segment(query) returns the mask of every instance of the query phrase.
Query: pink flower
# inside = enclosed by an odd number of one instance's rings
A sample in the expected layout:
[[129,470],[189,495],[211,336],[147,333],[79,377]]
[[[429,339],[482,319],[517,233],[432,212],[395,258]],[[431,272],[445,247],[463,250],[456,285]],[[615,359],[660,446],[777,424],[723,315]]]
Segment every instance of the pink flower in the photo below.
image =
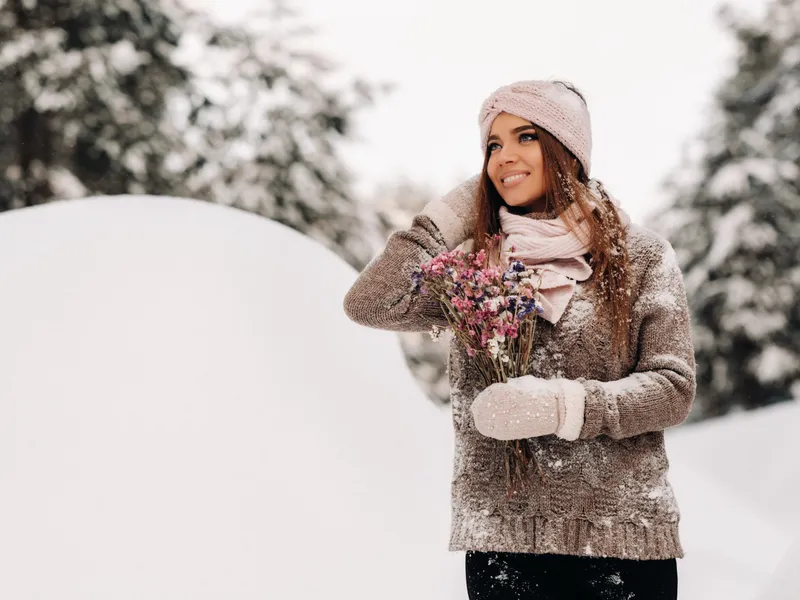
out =
[[[506,270],[497,266],[490,267],[487,263],[487,253],[483,251],[467,255],[458,250],[438,255],[419,267],[412,276],[415,290],[426,290],[428,294],[438,298],[442,302],[454,333],[465,346],[469,355],[474,358],[481,355],[495,365],[498,371],[507,372],[508,367],[521,374],[527,365],[514,365],[509,357],[510,345],[519,337],[522,323],[536,318],[539,312],[531,303],[536,291],[532,286],[530,276],[520,264]],[[518,348],[510,355],[516,357],[521,354]],[[491,371],[487,376],[491,379],[497,372]]]

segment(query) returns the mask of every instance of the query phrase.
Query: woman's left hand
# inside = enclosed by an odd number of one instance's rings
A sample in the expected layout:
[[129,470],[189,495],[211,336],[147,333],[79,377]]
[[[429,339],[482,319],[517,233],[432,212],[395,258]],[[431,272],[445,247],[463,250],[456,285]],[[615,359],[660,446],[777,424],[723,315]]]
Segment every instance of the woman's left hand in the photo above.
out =
[[480,393],[473,402],[471,407],[476,428],[483,435],[501,440],[512,440],[556,434],[563,419],[563,391],[557,380],[546,380],[529,375],[519,378],[512,378],[506,383],[494,383]]

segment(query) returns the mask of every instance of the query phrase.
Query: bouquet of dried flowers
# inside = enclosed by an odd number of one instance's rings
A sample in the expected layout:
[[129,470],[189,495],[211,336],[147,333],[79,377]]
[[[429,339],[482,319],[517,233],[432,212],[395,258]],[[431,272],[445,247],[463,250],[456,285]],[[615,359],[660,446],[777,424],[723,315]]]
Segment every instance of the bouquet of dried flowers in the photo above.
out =
[[[541,271],[530,269],[518,260],[510,260],[507,267],[490,266],[485,250],[469,254],[457,249],[439,255],[418,267],[412,275],[413,286],[416,291],[437,297],[453,333],[465,347],[468,355],[473,358],[487,386],[529,374],[531,369],[531,356],[537,318],[543,311],[538,292],[542,277]],[[525,474],[532,463],[538,467],[527,440],[506,441],[505,467],[509,497],[524,488]],[[430,335],[437,340],[441,332],[435,325]],[[499,235],[491,239],[499,245]]]

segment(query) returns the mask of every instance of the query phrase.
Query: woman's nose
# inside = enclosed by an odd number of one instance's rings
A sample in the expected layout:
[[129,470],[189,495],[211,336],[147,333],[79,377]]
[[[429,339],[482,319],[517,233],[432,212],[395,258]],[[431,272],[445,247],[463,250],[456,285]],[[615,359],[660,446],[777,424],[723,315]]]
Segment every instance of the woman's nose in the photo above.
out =
[[517,159],[517,155],[515,150],[502,147],[499,153],[499,162],[502,164],[506,164],[513,161]]

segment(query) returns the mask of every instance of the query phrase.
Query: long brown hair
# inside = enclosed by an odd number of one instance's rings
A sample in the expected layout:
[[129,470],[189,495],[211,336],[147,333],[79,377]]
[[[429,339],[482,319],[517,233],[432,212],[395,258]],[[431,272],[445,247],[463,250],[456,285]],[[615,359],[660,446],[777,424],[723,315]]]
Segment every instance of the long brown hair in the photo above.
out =
[[[578,224],[567,210],[575,201],[589,226],[590,234],[587,243],[590,264],[593,270],[593,283],[600,288],[602,296],[608,303],[613,330],[612,343],[621,358],[628,350],[631,301],[628,285],[629,259],[623,224],[607,193],[598,181],[599,195],[591,194],[598,206],[593,210],[589,203],[589,179],[577,158],[551,134],[537,125],[537,133],[543,156],[545,195],[548,210],[562,216],[569,227],[573,230]],[[490,179],[487,170],[490,154],[487,149],[484,161],[478,192],[476,209],[478,213],[474,235],[475,251],[485,250],[497,259],[500,250],[492,243],[491,237],[500,232],[499,208],[506,205],[513,213],[515,209],[505,204]],[[570,85],[565,84],[585,101],[584,97]]]

